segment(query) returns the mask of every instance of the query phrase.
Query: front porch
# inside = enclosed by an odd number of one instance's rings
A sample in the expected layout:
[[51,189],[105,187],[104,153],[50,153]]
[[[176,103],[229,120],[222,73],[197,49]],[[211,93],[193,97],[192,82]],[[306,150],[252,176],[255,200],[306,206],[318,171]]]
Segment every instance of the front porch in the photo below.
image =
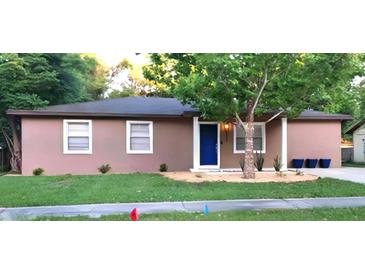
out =
[[[220,123],[213,121],[205,121],[199,120],[199,117],[193,117],[193,168],[189,171],[194,172],[208,172],[241,171],[239,162],[242,158],[244,154],[244,139],[236,126],[230,123]],[[262,153],[265,159],[264,166],[264,170],[273,170],[273,158],[279,155],[282,166],[282,171],[287,171],[288,164],[287,119],[286,117],[266,122],[255,122],[255,132],[257,127],[258,134],[255,136],[254,145],[255,152]]]

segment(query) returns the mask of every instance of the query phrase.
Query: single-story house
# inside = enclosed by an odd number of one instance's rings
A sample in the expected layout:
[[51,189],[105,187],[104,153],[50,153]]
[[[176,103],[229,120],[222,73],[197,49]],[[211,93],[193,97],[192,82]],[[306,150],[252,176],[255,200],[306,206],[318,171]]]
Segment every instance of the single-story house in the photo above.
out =
[[353,161],[356,162],[365,162],[365,119],[363,119],[352,125],[345,133],[348,134],[352,134],[353,136],[353,144],[354,150]]
[[[101,165],[108,164],[112,167],[111,172],[157,172],[161,163],[167,163],[169,171],[226,170],[240,169],[239,162],[244,152],[244,131],[230,123],[220,123],[216,121],[206,121],[201,118],[198,111],[190,106],[182,104],[173,98],[139,97],[128,97],[81,103],[51,106],[38,110],[8,110],[7,114],[21,118],[22,175],[31,175],[34,168],[42,167],[47,175],[66,174],[96,174]],[[298,118],[289,119],[283,114],[268,122],[266,117],[256,117],[254,137],[254,149],[263,153],[265,158],[264,168],[272,168],[273,160],[278,154],[285,170],[290,165],[293,158],[332,158],[331,167],[341,167],[341,121],[351,119],[350,115],[330,114],[306,109]]]

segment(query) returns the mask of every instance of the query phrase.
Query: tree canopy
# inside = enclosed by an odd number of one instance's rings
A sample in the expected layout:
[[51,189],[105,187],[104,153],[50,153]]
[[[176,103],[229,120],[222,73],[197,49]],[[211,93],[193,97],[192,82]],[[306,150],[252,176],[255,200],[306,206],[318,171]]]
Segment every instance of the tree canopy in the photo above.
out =
[[7,108],[27,108],[31,109],[47,105],[78,102],[101,98],[107,87],[107,70],[100,65],[95,58],[78,54],[0,54],[0,110],[2,115]]
[[262,81],[266,65],[268,72],[268,81],[257,108],[257,113],[284,109],[291,115],[296,115],[301,110],[308,107],[329,112],[341,112],[353,114],[354,108],[354,100],[359,97],[352,86],[352,80],[357,75],[364,75],[364,54],[359,54],[151,54],[152,64],[145,67],[144,74],[150,81],[158,83],[163,91],[172,94],[185,102],[194,103],[207,116],[218,116],[222,119],[236,111],[246,110],[245,102],[250,96],[255,98],[257,89]]

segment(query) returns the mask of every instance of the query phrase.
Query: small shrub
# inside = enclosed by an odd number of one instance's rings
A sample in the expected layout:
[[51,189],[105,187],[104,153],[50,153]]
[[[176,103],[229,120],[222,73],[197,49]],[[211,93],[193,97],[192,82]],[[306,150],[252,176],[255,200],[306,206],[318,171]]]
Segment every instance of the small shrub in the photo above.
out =
[[44,170],[43,168],[37,168],[33,170],[33,174],[34,176],[38,176],[43,174]]
[[299,176],[303,176],[304,174],[301,170],[297,169],[296,171],[296,175]]
[[279,156],[277,155],[274,159],[273,168],[274,166],[275,171],[279,172],[281,170],[282,166]]
[[256,157],[255,166],[256,167],[258,171],[262,171],[264,162],[264,158],[261,152],[260,153],[256,153]]
[[105,174],[110,171],[111,168],[109,164],[105,164],[101,165],[98,169],[100,173]]
[[160,166],[159,171],[162,172],[167,172],[168,168],[167,164],[165,163],[164,163],[160,164]]
[[244,172],[244,168],[245,162],[244,157],[239,160],[239,164],[241,168],[242,172]]
[[276,172],[276,175],[280,177],[284,177],[287,175],[281,171],[277,171],[279,172]]

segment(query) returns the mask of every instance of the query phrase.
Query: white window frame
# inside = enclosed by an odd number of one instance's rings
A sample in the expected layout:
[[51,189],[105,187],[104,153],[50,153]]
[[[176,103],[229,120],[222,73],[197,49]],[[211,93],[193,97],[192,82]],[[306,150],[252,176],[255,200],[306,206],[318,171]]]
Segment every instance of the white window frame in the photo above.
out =
[[[127,120],[126,123],[126,150],[127,154],[153,154],[153,121],[145,121],[131,120]],[[148,150],[131,150],[130,147],[130,141],[131,135],[130,137],[131,125],[133,124],[147,124],[149,125],[150,143],[150,149]]]
[[[263,143],[262,146],[262,150],[254,150],[254,153],[266,153],[266,123],[264,122],[253,122],[254,126],[258,126],[257,125],[261,126],[262,130],[262,139]],[[234,125],[233,128],[234,133],[233,136],[233,152],[234,154],[245,153],[245,150],[237,150],[236,147],[236,135],[237,131],[236,129],[237,125]]]
[[[88,120],[70,119],[67,119],[63,120],[63,153],[66,154],[92,154],[92,120]],[[70,123],[88,123],[89,127],[88,135],[89,139],[89,149],[87,150],[69,150],[68,147],[68,124]]]

